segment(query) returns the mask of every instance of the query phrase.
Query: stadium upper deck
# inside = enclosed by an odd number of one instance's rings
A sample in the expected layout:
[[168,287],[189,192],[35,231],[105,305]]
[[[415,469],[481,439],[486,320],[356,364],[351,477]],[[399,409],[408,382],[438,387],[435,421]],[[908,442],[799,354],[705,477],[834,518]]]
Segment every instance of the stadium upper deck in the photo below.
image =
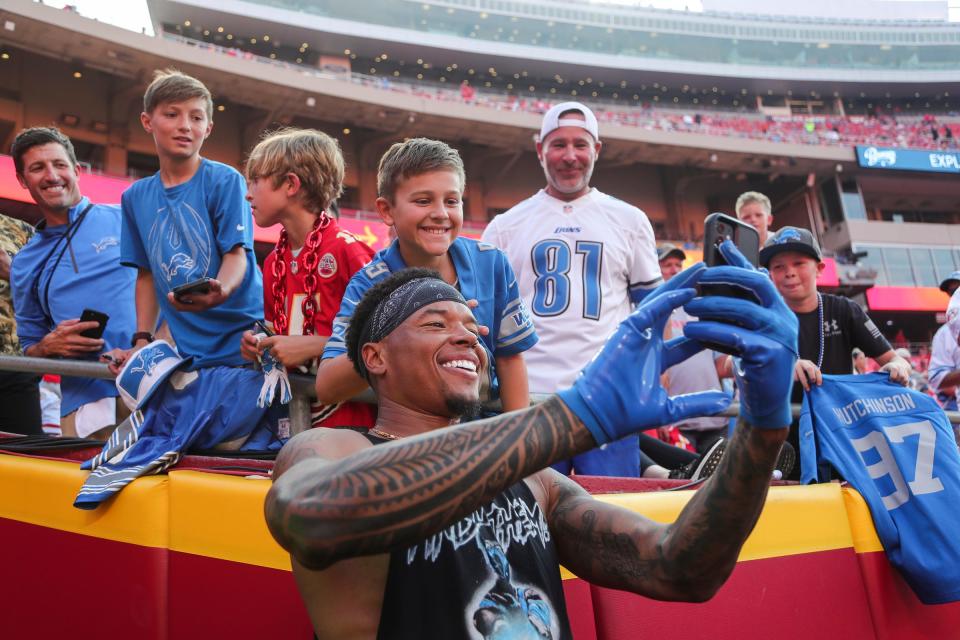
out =
[[[870,20],[834,20],[694,13],[552,0],[534,2],[519,0],[371,0],[349,3],[332,0],[226,0],[211,8],[199,0],[149,0],[152,14],[160,29],[306,64],[318,64],[318,56],[345,56],[356,70],[457,84],[461,82],[528,95],[544,93],[589,96],[622,102],[639,101],[754,108],[757,100],[778,103],[795,100],[832,102],[842,96],[847,112],[865,112],[890,102],[891,108],[947,111],[956,107],[949,94],[960,95],[960,25],[942,21],[889,22]],[[938,83],[937,92],[930,93],[928,83]]]

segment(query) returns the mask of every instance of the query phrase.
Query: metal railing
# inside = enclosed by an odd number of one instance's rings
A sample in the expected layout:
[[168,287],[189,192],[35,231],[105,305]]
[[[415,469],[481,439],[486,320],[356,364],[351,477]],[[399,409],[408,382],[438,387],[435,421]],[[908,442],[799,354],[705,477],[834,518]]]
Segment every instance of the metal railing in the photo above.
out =
[[[107,365],[102,363],[82,360],[50,359],[21,356],[0,355],[0,371],[26,372],[40,374],[53,374],[113,380],[115,376],[111,373]],[[293,397],[289,405],[290,409],[291,434],[295,434],[309,429],[311,424],[310,401],[317,397],[313,376],[292,373],[289,377]],[[375,403],[376,399],[371,389],[367,389],[353,398],[354,401]],[[726,410],[716,415],[722,417],[734,417],[739,415],[739,403],[732,403]],[[946,415],[955,429],[960,423],[960,412],[946,411]],[[532,394],[530,401],[534,404],[544,401],[550,394]],[[499,402],[484,404],[484,410],[499,411],[500,407]],[[801,412],[801,405],[794,403],[791,407],[793,418],[798,418]]]

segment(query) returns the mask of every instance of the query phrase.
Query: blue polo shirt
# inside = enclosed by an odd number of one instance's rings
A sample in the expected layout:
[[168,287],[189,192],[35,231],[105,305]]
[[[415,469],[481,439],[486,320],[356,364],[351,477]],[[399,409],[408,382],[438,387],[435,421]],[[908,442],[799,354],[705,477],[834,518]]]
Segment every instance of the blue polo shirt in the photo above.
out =
[[[105,352],[115,348],[128,348],[136,325],[134,300],[136,272],[120,265],[121,213],[117,205],[94,204],[80,220],[80,215],[90,203],[86,197],[68,211],[68,224],[48,227],[43,220],[37,227],[37,232],[14,258],[11,267],[11,286],[19,340],[24,350],[40,341],[62,321],[78,318],[86,308],[106,313],[109,317],[103,336]],[[67,415],[83,404],[118,395],[113,381],[65,376],[61,379],[61,415]],[[96,359],[99,354],[90,354],[89,359]],[[72,232],[69,243],[66,236]]]

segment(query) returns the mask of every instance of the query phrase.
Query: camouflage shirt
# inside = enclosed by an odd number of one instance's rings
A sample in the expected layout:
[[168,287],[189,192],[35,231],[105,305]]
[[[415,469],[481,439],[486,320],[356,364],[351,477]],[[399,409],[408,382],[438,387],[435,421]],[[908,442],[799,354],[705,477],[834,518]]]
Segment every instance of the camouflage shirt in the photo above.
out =
[[[17,334],[11,295],[10,282],[5,278],[0,278],[0,353],[8,355],[17,355],[21,353]],[[4,251],[12,258],[28,241],[34,235],[34,228],[26,222],[0,214],[0,250]]]

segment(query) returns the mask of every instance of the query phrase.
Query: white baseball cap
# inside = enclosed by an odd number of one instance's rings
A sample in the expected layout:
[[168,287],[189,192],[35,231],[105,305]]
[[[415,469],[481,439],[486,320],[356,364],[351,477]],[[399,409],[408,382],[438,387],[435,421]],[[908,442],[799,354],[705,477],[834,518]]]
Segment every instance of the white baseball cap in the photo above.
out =
[[[580,127],[588,131],[596,141],[599,141],[598,123],[594,113],[586,106],[578,102],[565,102],[553,106],[544,114],[539,139],[541,143],[554,130],[563,126],[573,126]],[[569,118],[560,119],[561,114],[571,111],[579,111],[585,119]]]

